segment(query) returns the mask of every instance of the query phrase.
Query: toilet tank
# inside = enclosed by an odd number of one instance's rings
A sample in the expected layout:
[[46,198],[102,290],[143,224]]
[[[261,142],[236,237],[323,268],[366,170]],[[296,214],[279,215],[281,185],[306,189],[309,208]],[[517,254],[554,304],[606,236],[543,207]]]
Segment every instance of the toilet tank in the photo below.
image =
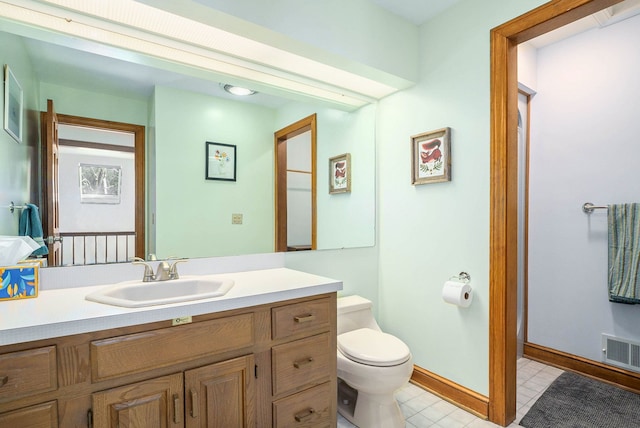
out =
[[357,295],[342,297],[337,299],[337,334],[341,334],[350,331],[361,328],[370,328],[379,331],[381,330],[373,316],[372,307],[372,302],[369,300]]

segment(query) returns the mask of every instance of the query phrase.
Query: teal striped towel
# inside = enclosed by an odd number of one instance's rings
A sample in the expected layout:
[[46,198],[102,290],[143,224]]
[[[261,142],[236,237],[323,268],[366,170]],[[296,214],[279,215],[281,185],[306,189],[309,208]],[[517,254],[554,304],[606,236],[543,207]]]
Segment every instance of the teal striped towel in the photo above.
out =
[[640,279],[639,275],[640,263],[640,204],[617,204],[608,206],[608,270],[609,300],[613,302],[636,304],[640,302]]

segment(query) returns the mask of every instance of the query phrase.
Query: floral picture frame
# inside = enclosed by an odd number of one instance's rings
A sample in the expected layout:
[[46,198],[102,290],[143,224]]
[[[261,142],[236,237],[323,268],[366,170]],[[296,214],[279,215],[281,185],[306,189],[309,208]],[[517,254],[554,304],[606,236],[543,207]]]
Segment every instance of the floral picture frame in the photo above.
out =
[[3,125],[4,129],[17,143],[21,143],[23,138],[23,119],[24,115],[23,108],[23,91],[17,79],[11,70],[8,64],[5,64],[4,69],[4,112]]
[[412,185],[451,181],[451,147],[450,128],[447,127],[415,135],[411,137],[412,160]]
[[236,181],[237,153],[237,149],[236,145],[225,144],[213,142],[206,142],[206,173],[205,178],[208,180]]
[[329,194],[346,193],[351,192],[351,156],[348,152],[331,158],[329,160]]

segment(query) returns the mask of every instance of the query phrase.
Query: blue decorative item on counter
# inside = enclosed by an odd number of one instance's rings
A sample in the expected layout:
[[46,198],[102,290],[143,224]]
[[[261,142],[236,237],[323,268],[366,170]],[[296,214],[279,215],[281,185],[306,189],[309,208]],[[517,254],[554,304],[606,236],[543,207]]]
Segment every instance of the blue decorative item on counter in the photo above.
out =
[[7,300],[11,300],[27,298],[34,298],[38,296],[39,273],[39,269],[38,265],[24,265],[20,266],[8,266],[0,267],[0,301]]

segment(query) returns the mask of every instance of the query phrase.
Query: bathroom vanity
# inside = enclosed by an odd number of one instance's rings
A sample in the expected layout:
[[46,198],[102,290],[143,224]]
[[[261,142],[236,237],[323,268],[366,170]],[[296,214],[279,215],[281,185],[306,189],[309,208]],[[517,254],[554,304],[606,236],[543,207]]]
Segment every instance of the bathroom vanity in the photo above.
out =
[[[120,308],[84,300],[83,296],[97,287],[45,291],[36,299],[4,305],[0,352],[0,427],[193,427],[330,427],[336,425],[336,293],[343,285],[338,281],[281,268],[232,274],[235,281],[233,289],[220,298],[148,308]],[[9,321],[5,324],[5,315],[45,305],[46,298],[81,306],[68,315],[60,314],[65,308],[49,307],[52,322],[44,323],[45,316],[32,311],[35,321]],[[26,341],[15,340],[16,334],[38,339]],[[28,319],[30,312],[21,312]]]

